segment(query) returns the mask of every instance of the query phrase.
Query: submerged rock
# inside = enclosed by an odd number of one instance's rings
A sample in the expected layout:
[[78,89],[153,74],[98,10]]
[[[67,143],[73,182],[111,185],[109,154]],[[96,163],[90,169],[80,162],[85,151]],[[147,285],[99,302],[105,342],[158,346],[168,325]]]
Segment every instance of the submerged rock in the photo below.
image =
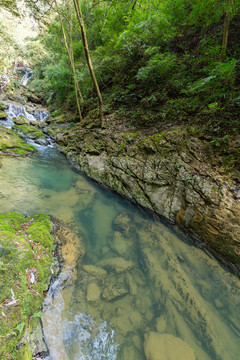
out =
[[144,360],[144,355],[132,344],[127,344],[123,346],[120,355],[120,360]]
[[132,274],[127,273],[126,276],[126,281],[129,287],[130,294],[133,296],[137,295],[137,285],[135,281],[134,280],[133,276],[130,275]]
[[153,332],[144,335],[144,349],[147,360],[196,360],[195,354],[190,346],[185,342],[179,338],[169,334],[160,334]]
[[109,244],[113,251],[115,252],[120,256],[127,256],[133,244],[131,240],[124,238],[122,234],[118,231],[115,231],[112,238],[109,242]]
[[[126,141],[127,133],[109,135],[106,140],[104,135],[94,130],[85,130],[81,135],[73,127],[64,137],[64,146],[69,145],[64,149],[68,157],[76,162],[76,166],[92,178],[108,186],[124,196],[176,223],[187,230],[193,235],[198,237],[218,253],[234,263],[240,264],[240,247],[239,243],[240,221],[240,209],[238,175],[239,170],[235,169],[234,176],[229,176],[226,170],[223,176],[224,169],[218,166],[223,162],[221,158],[216,159],[213,146],[207,141],[194,136],[187,132],[183,133],[181,129],[172,129],[165,133],[160,133],[141,139],[136,137],[134,141],[129,143]],[[116,218],[114,223],[115,229],[125,235],[129,236],[131,232],[131,220],[128,215],[124,214]],[[89,151],[89,144],[93,147],[93,141],[95,151]],[[77,147],[75,142],[79,142],[80,137],[81,146]]]
[[103,297],[106,301],[115,301],[123,297],[128,294],[129,291],[126,285],[125,280],[123,277],[118,277],[114,275],[109,275],[104,284]]
[[55,236],[56,242],[60,244],[60,254],[63,260],[66,267],[67,267],[73,270],[72,279],[75,280],[77,275],[77,271],[76,266],[78,261],[82,259],[85,253],[85,249],[83,239],[80,234],[59,223],[59,222],[56,218],[55,221],[57,228],[55,231]]
[[164,315],[160,316],[160,317],[156,319],[156,328],[159,333],[164,333],[166,330],[167,325],[167,321]]
[[132,222],[130,216],[127,214],[120,214],[115,218],[113,223],[115,228],[121,232],[125,235],[128,236],[132,230]]
[[105,259],[99,262],[98,265],[102,266],[102,267],[107,269],[116,271],[116,273],[119,273],[124,272],[131,269],[134,265],[133,262],[128,261],[120,257],[116,257],[116,258]]
[[87,294],[87,301],[91,302],[95,302],[99,300],[100,298],[101,292],[99,286],[94,282],[93,282],[88,285]]
[[96,265],[83,265],[83,270],[91,275],[95,276],[96,277],[101,277],[106,275],[107,274],[106,270],[103,269],[103,268],[95,266]]

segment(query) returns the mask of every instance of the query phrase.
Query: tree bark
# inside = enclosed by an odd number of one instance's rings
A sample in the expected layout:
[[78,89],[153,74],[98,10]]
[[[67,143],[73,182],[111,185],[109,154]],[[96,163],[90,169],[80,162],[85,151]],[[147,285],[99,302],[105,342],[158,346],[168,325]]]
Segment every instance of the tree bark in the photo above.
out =
[[132,7],[132,11],[134,11],[136,5],[138,0],[135,0],[133,6]]
[[79,4],[79,0],[73,0],[77,16],[81,30],[82,39],[86,58],[92,80],[98,97],[99,105],[99,113],[101,124],[101,126],[104,126],[103,107],[103,102],[101,93],[98,84],[92,63],[87,40],[86,31],[82,14],[81,9]]
[[229,7],[227,11],[226,12],[224,22],[223,38],[222,45],[221,53],[220,57],[220,61],[223,62],[226,54],[228,41],[229,29],[230,21],[231,11],[232,13],[233,1],[235,0],[229,0]]

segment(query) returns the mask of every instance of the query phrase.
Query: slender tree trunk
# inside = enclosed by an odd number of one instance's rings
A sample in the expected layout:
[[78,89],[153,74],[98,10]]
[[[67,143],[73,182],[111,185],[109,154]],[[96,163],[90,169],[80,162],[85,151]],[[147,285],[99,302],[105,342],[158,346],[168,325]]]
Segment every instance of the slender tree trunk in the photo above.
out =
[[[70,42],[70,47],[68,44],[67,40],[64,26],[60,12],[57,4],[57,0],[54,0],[59,18],[61,26],[64,42],[68,55],[70,64],[72,69],[74,80],[74,85],[76,101],[79,115],[80,121],[82,121],[81,106],[80,107],[79,95],[82,100],[82,95],[79,86],[76,76],[76,73],[74,60],[72,46],[71,39]],[[72,17],[70,20],[70,39],[72,35]]]
[[132,7],[132,11],[134,11],[136,5],[138,0],[135,0],[133,6]]
[[223,62],[226,54],[228,41],[229,30],[230,18],[232,10],[234,0],[229,0],[229,7],[227,11],[226,12],[224,22],[223,39],[222,44],[222,48],[220,57],[220,61]]
[[75,67],[74,56],[72,42],[72,10],[70,7],[69,14],[70,21],[69,24],[69,40],[70,38],[69,45],[69,52],[70,56],[69,57],[71,58],[70,62],[72,63],[72,67],[74,76],[75,87],[76,86],[78,94],[82,102],[83,100],[82,93],[81,93],[78,81],[76,75],[76,71]]
[[79,4],[79,0],[73,0],[77,16],[81,30],[82,39],[86,58],[94,86],[97,93],[99,104],[99,114],[102,126],[104,125],[103,108],[103,102],[101,94],[95,74],[94,69],[92,63],[87,40],[86,31],[82,14],[81,9]]

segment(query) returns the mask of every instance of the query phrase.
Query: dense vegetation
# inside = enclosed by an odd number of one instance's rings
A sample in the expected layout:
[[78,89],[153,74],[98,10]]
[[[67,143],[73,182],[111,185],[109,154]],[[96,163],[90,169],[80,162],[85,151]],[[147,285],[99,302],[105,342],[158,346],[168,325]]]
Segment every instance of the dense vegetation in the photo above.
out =
[[[83,17],[93,66],[103,98],[105,114],[112,113],[124,120],[128,127],[161,129],[178,124],[182,126],[196,125],[211,137],[211,141],[227,155],[231,144],[231,157],[238,158],[236,147],[240,146],[236,137],[239,131],[240,97],[240,37],[239,16],[240,0],[116,0],[94,1],[79,0]],[[90,75],[81,36],[81,32],[73,1],[65,0],[58,2],[54,0],[44,18],[45,25],[39,37],[28,41],[28,59],[33,64],[35,77],[31,86],[43,94],[46,101],[54,109],[69,110],[76,114],[75,121],[79,121],[80,107],[83,118],[90,109],[97,107],[97,94]],[[32,1],[27,1],[28,5],[33,5]]]
[[[237,12],[239,5],[237,1],[232,6],[230,1],[182,0],[147,0],[132,1],[117,0],[113,1],[81,1],[92,59],[106,105],[118,110],[122,115],[128,115],[132,122],[141,120],[143,124],[173,119],[186,120],[196,116],[201,119],[215,119],[216,123],[227,122],[233,126],[237,125],[237,117],[239,113],[240,99],[239,79],[240,31],[239,23],[240,17]],[[32,85],[45,90],[46,100],[60,104],[65,103],[70,106],[75,106],[73,79],[68,57],[64,47],[59,17],[58,15],[41,37],[41,42],[48,51],[40,60],[35,69],[37,78]],[[94,96],[92,85],[85,59],[83,46],[80,40],[80,30],[75,16],[73,21],[72,42],[77,74],[85,104]],[[221,57],[224,26],[224,19],[230,5],[231,9],[228,44],[226,54]],[[69,43],[69,21],[66,3],[62,9]]]

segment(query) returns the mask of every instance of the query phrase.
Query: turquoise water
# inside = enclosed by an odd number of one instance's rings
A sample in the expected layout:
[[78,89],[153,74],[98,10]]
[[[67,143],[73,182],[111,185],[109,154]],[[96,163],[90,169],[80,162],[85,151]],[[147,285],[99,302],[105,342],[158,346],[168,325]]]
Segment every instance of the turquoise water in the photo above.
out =
[[[52,285],[44,304],[44,313],[43,320],[45,336],[50,352],[50,359],[73,360],[89,359],[94,360],[145,360],[148,353],[146,335],[153,332],[163,336],[169,334],[182,340],[181,346],[188,346],[192,353],[186,354],[185,360],[194,358],[200,360],[238,360],[240,351],[240,280],[218,263],[215,258],[197,246],[177,229],[161,222],[118,196],[100,187],[72,169],[66,159],[54,149],[39,146],[39,152],[28,158],[2,158],[0,172],[0,201],[1,211],[17,211],[27,214],[45,212],[59,219],[64,226],[72,233],[66,246],[66,263],[60,276]],[[157,350],[157,345],[151,342],[152,351]],[[159,358],[165,360],[162,353],[158,353]],[[181,360],[176,354],[175,360]]]

